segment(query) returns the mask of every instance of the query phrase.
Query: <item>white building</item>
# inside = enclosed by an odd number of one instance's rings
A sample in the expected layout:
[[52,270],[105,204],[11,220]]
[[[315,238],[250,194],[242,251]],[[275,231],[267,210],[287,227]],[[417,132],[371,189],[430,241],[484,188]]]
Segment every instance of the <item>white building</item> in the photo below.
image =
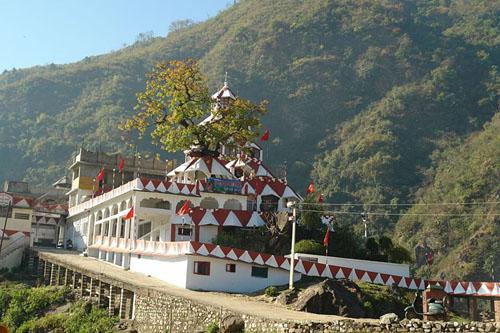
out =
[[0,268],[12,268],[20,265],[24,250],[30,246],[36,245],[55,246],[59,238],[61,229],[64,229],[64,222],[67,211],[66,203],[58,203],[59,196],[56,190],[30,190],[26,182],[10,181],[6,181],[4,185],[4,192],[0,192],[3,197],[8,198],[10,202],[10,206],[0,207],[0,236],[3,240],[0,252]]
[[[251,144],[251,155],[231,154],[224,147],[221,152],[229,155],[193,157],[186,153],[186,161],[173,170],[167,165],[145,169],[146,160],[140,166],[128,159],[124,165],[130,169],[123,182],[117,182],[116,168],[119,158],[101,154],[102,163],[91,163],[93,153],[81,150],[70,168],[73,173],[73,184],[69,194],[69,215],[64,238],[72,240],[74,247],[81,251],[87,250],[89,256],[112,263],[121,267],[153,276],[183,288],[237,292],[251,292],[272,285],[287,284],[289,278],[288,263],[284,258],[237,249],[231,249],[213,245],[215,238],[230,228],[243,228],[249,231],[266,225],[265,212],[286,210],[286,201],[301,199],[285,180],[275,178],[262,162],[262,150],[257,144]],[[91,193],[96,191],[92,179],[103,166],[108,171],[106,178],[108,189],[96,196]],[[235,98],[226,84],[213,98],[221,105]],[[175,214],[188,199],[192,208],[188,214],[180,216]],[[134,215],[132,219],[124,219],[133,209]],[[300,273],[295,273],[295,280],[300,279]],[[228,161],[223,160],[231,155],[235,157]],[[113,177],[109,176],[111,169],[115,169]],[[110,188],[110,178],[114,179]],[[211,121],[209,116],[204,122]]]

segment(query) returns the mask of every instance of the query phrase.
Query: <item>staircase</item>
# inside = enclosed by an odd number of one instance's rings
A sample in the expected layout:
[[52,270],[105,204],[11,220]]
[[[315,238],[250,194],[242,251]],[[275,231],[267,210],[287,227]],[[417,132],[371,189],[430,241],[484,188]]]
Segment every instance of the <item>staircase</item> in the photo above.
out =
[[16,239],[2,249],[0,255],[0,268],[11,268],[20,264],[23,257],[23,253],[25,248],[29,247],[29,237],[24,235]]

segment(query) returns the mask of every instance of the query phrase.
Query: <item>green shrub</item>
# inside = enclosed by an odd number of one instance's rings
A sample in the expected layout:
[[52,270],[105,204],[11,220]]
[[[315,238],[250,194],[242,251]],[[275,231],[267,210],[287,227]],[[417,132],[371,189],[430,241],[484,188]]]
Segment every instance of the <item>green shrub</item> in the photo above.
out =
[[365,301],[363,304],[363,309],[365,310],[366,314],[370,314],[374,313],[374,308],[373,304],[369,301]]
[[323,255],[325,252],[325,247],[320,243],[316,241],[312,240],[301,240],[295,244],[295,252],[302,253],[312,254]]
[[207,328],[207,332],[210,333],[218,333],[220,329],[218,323],[215,321],[214,321],[208,325]]
[[279,295],[279,293],[278,289],[274,286],[270,286],[265,289],[265,294],[270,297],[275,297]]

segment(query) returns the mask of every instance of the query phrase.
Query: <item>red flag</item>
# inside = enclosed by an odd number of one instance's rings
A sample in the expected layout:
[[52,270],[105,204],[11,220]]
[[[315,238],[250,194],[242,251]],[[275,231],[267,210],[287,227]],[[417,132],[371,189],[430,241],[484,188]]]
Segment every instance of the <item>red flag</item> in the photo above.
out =
[[118,168],[120,174],[121,173],[122,173],[124,169],[125,164],[125,160],[122,158],[120,161]]
[[328,225],[326,231],[323,241],[323,245],[326,247],[328,247],[329,241],[329,229]]
[[311,181],[307,189],[307,194],[312,194],[315,190],[315,189],[313,181]]
[[100,182],[101,181],[104,179],[104,168],[101,168],[101,169],[97,176],[96,177],[96,181]]
[[103,186],[105,173],[104,175],[104,168],[101,168],[100,172],[99,173],[96,177],[96,181],[98,182],[98,187],[100,190]]
[[190,201],[188,200],[186,200],[181,208],[177,211],[177,215],[185,215],[189,214],[190,206]]
[[324,203],[324,199],[322,194],[320,193],[317,200],[318,203]]
[[266,130],[260,138],[261,141],[267,141],[269,138],[270,134],[270,130]]
[[126,220],[130,219],[134,217],[134,208],[132,207],[129,211],[124,218],[124,220]]

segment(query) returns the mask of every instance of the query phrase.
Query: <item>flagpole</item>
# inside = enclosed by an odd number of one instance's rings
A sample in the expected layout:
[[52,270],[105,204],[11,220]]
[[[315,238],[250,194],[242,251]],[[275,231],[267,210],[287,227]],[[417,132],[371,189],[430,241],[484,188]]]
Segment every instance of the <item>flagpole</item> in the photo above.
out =
[[117,169],[113,168],[112,184],[112,188],[114,191],[115,185],[115,174],[116,170]]
[[94,199],[95,191],[95,184],[96,178],[93,178],[92,191],[92,199]]

